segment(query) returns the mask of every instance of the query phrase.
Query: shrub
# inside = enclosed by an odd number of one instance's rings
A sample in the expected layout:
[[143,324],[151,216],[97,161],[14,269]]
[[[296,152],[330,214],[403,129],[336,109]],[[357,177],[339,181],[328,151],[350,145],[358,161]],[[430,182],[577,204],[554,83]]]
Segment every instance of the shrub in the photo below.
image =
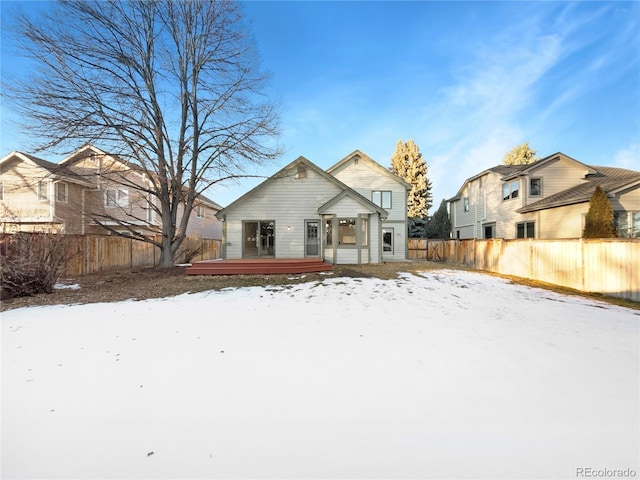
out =
[[616,230],[614,226],[614,214],[609,200],[603,189],[598,184],[590,200],[590,204],[588,212],[585,218],[585,227],[583,231],[583,238],[612,238],[616,237]]
[[185,238],[176,255],[177,263],[192,263],[192,260],[203,253],[204,249],[202,243],[200,239],[194,238]]
[[0,287],[0,298],[6,299],[24,296],[30,296],[40,293],[51,293],[64,268],[67,258],[67,247],[68,239],[63,234],[43,233],[17,233],[10,235],[4,233],[0,239],[1,272]]

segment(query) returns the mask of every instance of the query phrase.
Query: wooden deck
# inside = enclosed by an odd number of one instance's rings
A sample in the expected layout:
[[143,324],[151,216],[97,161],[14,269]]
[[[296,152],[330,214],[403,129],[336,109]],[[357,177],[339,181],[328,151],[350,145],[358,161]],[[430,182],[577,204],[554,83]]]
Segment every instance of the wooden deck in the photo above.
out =
[[263,274],[283,274],[306,273],[326,271],[332,271],[332,264],[324,262],[322,258],[286,259],[266,258],[256,259],[212,260],[195,262],[186,269],[186,273],[192,275],[240,275]]

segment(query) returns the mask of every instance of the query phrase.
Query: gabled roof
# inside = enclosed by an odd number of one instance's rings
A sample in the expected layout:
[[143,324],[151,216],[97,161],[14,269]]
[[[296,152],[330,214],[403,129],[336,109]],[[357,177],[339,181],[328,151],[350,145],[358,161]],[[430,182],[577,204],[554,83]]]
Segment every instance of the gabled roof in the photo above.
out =
[[503,181],[509,180],[518,176],[529,174],[532,171],[547,164],[562,158],[569,160],[579,166],[583,167],[585,171],[585,175],[594,174],[598,172],[593,167],[585,164],[561,152],[557,152],[553,154],[529,164],[519,165],[513,165],[510,167],[516,167],[509,173],[504,175]]
[[597,185],[600,185],[603,190],[610,196],[627,189],[640,186],[640,172],[614,167],[590,167],[595,173],[587,175],[586,182],[530,204],[517,210],[518,213],[524,213],[580,203],[588,202],[593,194]]
[[216,217],[220,219],[230,210],[267,186],[277,179],[289,176],[291,171],[299,164],[303,164],[317,174],[340,188],[343,192],[330,201],[337,201],[337,198],[345,192],[352,198],[361,203],[380,213],[386,217],[388,213],[354,190],[304,157],[300,156],[284,167],[276,173],[237,199],[217,213]]
[[454,197],[447,199],[447,203],[448,202],[456,201],[460,199],[465,188],[469,183],[483,176],[493,173],[500,175],[502,177],[504,177],[511,174],[515,171],[522,166],[508,165],[503,164],[491,167],[465,180],[460,188]]
[[344,198],[348,197],[373,211],[377,212],[384,218],[388,218],[388,212],[367,199],[350,188],[343,191],[318,208],[318,213],[321,214],[326,213],[331,207],[340,202]]
[[197,201],[210,207],[217,210],[222,210],[223,207],[202,194],[198,194],[197,193],[196,198]]
[[33,164],[46,172],[45,176],[52,178],[82,185],[89,187],[94,187],[95,185],[80,175],[72,171],[65,165],[58,164],[36,157],[32,155],[17,151],[13,151],[1,159],[0,160],[0,165],[5,164],[16,158],[22,161]]
[[372,159],[366,154],[359,150],[355,150],[332,166],[326,172],[334,176],[337,171],[356,160],[365,162],[366,163],[377,171],[383,174],[404,186],[408,190],[412,189],[412,185],[399,176],[395,174]]
[[464,190],[468,183],[490,173],[495,173],[501,176],[502,181],[507,181],[521,176],[530,174],[534,170],[543,166],[549,163],[563,158],[571,161],[578,165],[583,167],[585,175],[592,175],[597,173],[596,167],[590,166],[576,160],[561,152],[557,152],[553,154],[538,160],[529,164],[519,165],[508,165],[502,164],[491,167],[478,174],[471,177],[465,180],[455,196],[447,200],[449,202],[456,201],[460,199]]

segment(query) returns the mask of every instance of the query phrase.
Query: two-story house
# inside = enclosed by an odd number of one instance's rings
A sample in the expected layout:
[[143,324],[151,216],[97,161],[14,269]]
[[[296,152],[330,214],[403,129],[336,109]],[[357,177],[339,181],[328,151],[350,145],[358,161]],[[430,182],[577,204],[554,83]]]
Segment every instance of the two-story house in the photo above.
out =
[[625,237],[640,237],[640,172],[612,167],[600,167],[586,165],[562,153],[556,153],[527,165],[499,165],[488,169],[466,180],[456,195],[448,200],[452,227],[452,237],[461,239],[476,238],[482,239],[495,238],[513,239],[522,238],[556,239],[581,237],[584,226],[584,218],[589,208],[589,201],[597,185],[601,186],[607,194],[613,208],[619,235]]
[[[52,231],[73,234],[97,234],[114,233],[127,234],[132,232],[151,233],[159,231],[161,225],[159,217],[153,207],[157,200],[144,190],[150,190],[151,176],[116,155],[109,154],[91,145],[86,145],[56,164],[24,153],[13,152],[0,160],[0,200],[2,228],[6,231]],[[187,236],[221,239],[222,225],[215,215],[222,207],[204,196],[199,195],[189,221]]]
[[17,231],[38,232],[54,232],[85,233],[87,211],[85,207],[85,201],[95,189],[94,183],[64,166],[22,152],[14,151],[0,159],[0,220],[3,232],[12,233]]
[[330,263],[343,264],[379,263],[383,261],[405,259],[407,254],[407,224],[406,209],[407,193],[412,186],[374,161],[364,153],[357,150],[325,171],[304,157],[300,157],[220,211],[217,216],[223,221],[223,259],[257,258],[293,258],[320,257]]

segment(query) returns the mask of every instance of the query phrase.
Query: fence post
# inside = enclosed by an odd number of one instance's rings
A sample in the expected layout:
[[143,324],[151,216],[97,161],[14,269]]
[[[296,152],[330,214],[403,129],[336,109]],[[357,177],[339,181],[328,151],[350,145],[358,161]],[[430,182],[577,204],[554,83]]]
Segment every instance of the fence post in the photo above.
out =
[[533,238],[529,238],[529,242],[528,269],[528,274],[529,278],[534,278],[533,271]]
[[580,237],[579,242],[579,247],[580,269],[580,290],[585,292],[585,269],[586,271],[584,252],[584,239]]

